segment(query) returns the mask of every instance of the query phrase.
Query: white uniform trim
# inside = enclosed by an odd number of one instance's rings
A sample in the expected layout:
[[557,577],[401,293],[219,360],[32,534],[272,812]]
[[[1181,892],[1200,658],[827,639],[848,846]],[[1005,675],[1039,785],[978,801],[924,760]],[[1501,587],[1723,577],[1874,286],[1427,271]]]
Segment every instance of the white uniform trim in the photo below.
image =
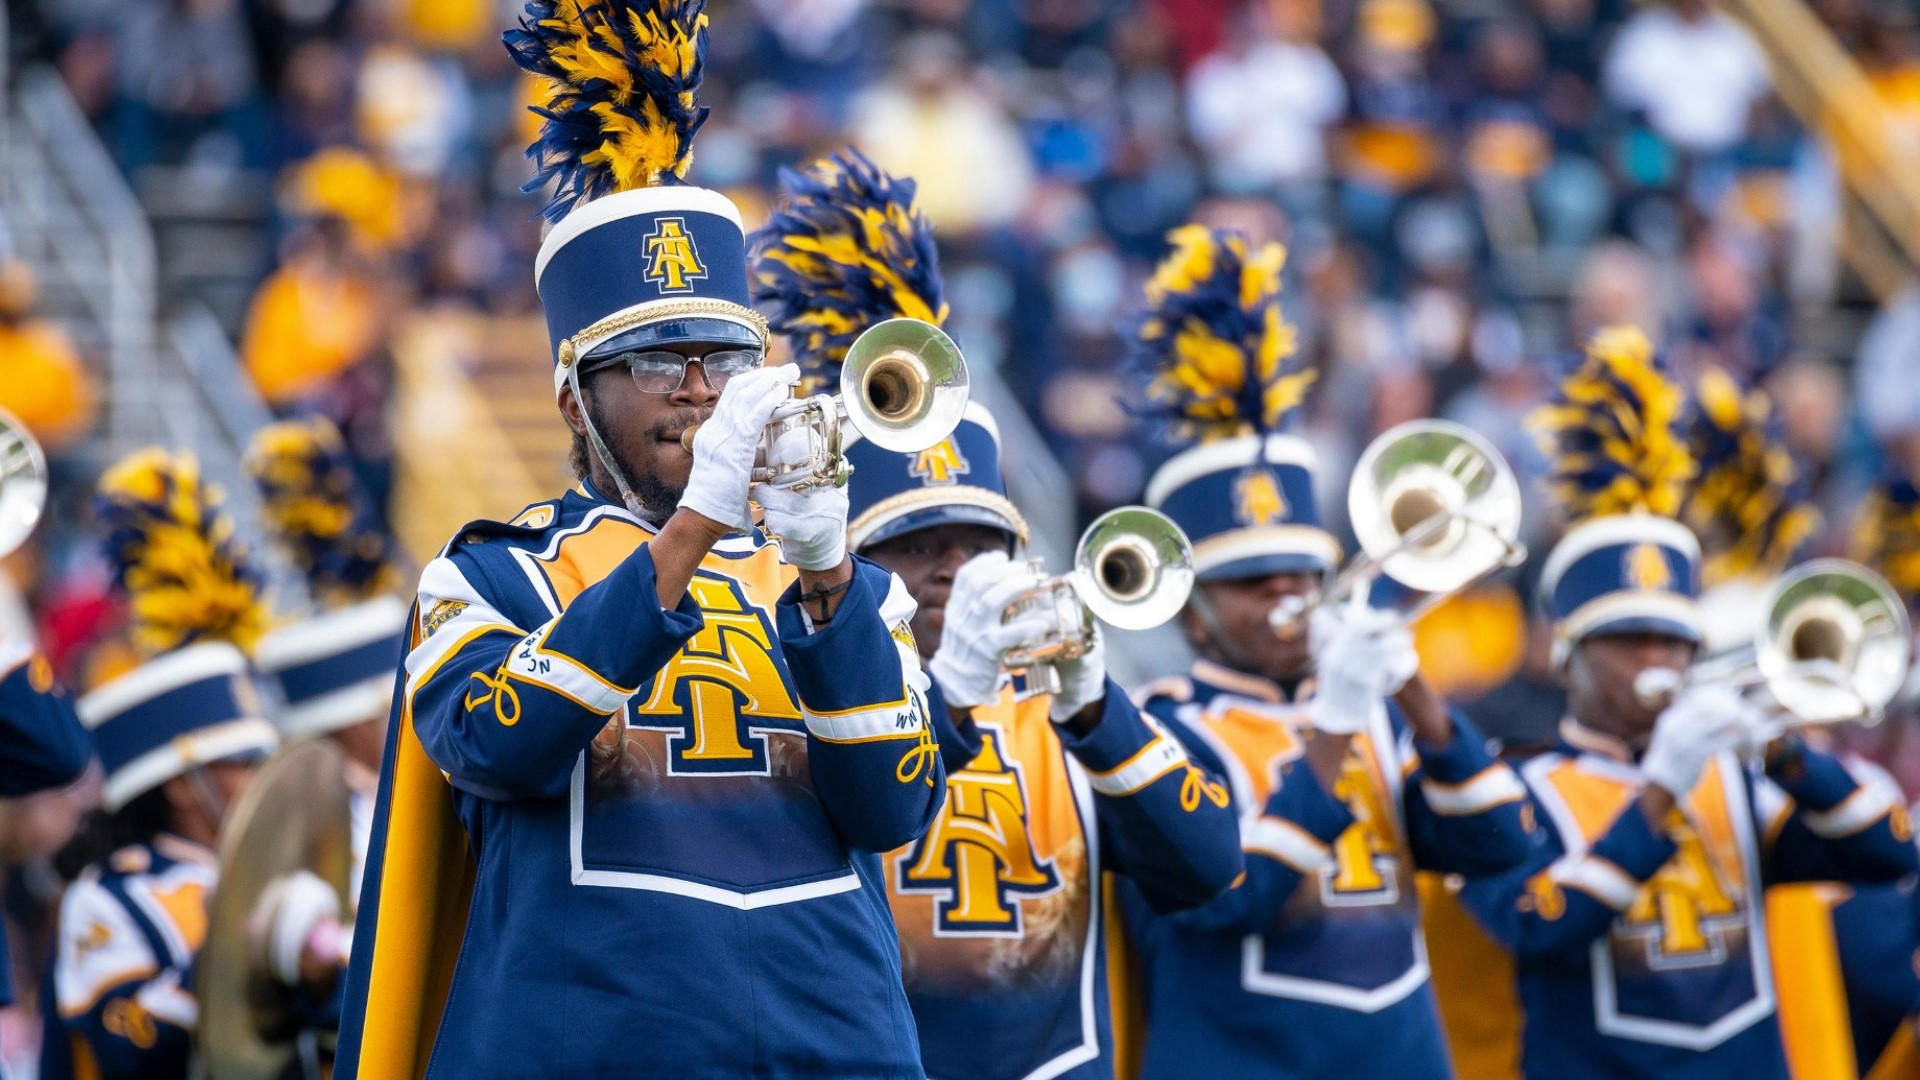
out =
[[1276,975],[1264,970],[1265,941],[1262,935],[1248,935],[1242,942],[1242,982],[1247,989],[1280,997],[1319,1002],[1366,1014],[1376,1013],[1403,1000],[1428,981],[1429,967],[1423,934],[1417,930],[1413,933],[1414,961],[1404,972],[1389,982],[1373,989],[1349,987],[1323,980]]
[[[806,726],[815,737],[832,742],[860,742],[880,739],[917,738],[924,722],[904,699],[893,703],[831,715],[821,715],[802,709]],[[911,722],[903,727],[903,719]]]
[[1429,807],[1438,814],[1446,816],[1467,816],[1480,813],[1505,803],[1525,800],[1525,789],[1518,778],[1505,763],[1494,763],[1460,784],[1448,784],[1423,776],[1420,785],[1422,794]]
[[138,796],[194,767],[250,751],[270,752],[279,746],[279,734],[271,722],[258,718],[242,718],[192,731],[131,760],[108,776],[103,785],[102,804],[109,811],[116,811]]
[[1576,888],[1618,911],[1625,911],[1636,899],[1642,884],[1617,865],[1601,856],[1587,854],[1579,856],[1564,856],[1549,866],[1546,872],[1550,880],[1564,887]]
[[536,257],[535,276],[537,287],[551,258],[564,246],[588,231],[621,218],[645,214],[683,212],[708,214],[729,220],[745,234],[741,216],[733,202],[721,193],[705,188],[676,184],[668,186],[636,189],[610,194],[579,205],[548,230]]
[[235,646],[222,642],[208,642],[179,649],[147,662],[93,690],[76,702],[76,713],[87,728],[96,729],[113,717],[169,691],[212,677],[243,675],[247,669],[246,658]]
[[1246,852],[1268,856],[1304,875],[1316,873],[1331,866],[1334,861],[1331,848],[1293,822],[1270,816],[1263,816],[1243,827],[1242,847]]
[[1309,443],[1294,435],[1274,434],[1265,436],[1247,435],[1205,443],[1182,452],[1165,462],[1149,481],[1144,500],[1151,507],[1159,508],[1173,491],[1203,476],[1231,469],[1245,468],[1255,464],[1296,465],[1312,473],[1317,469],[1317,456]]
[[1896,799],[1877,785],[1862,782],[1849,796],[1827,811],[1803,810],[1802,819],[1811,831],[1824,838],[1837,839],[1856,835],[1876,823],[1897,805]]
[[1127,796],[1143,789],[1168,772],[1187,764],[1189,758],[1177,741],[1163,733],[1158,734],[1142,748],[1121,764],[1103,773],[1089,771],[1089,782],[1094,791],[1110,797]]
[[1678,521],[1649,514],[1622,514],[1592,519],[1570,530],[1552,550],[1543,569],[1541,590],[1550,595],[1572,563],[1596,550],[1604,547],[1641,543],[1653,543],[1683,551],[1696,563],[1700,556],[1699,541],[1691,530]]
[[624,705],[639,689],[619,687],[578,660],[545,648],[545,642],[559,617],[557,616],[510,648],[504,669],[508,675],[565,697],[596,713],[609,716]]

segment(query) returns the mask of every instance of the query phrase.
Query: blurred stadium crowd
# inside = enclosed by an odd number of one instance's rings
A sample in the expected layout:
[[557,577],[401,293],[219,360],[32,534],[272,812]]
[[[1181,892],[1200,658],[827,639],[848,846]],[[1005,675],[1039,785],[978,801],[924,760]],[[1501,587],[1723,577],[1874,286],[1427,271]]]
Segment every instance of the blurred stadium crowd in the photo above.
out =
[[[1771,88],[1766,55],[1744,29],[1698,0],[860,0],[718,0],[695,177],[762,218],[778,170],[852,142],[892,172],[913,176],[940,235],[955,331],[973,364],[998,368],[1075,481],[1081,517],[1137,498],[1153,459],[1124,409],[1123,333],[1144,277],[1173,226],[1196,219],[1287,242],[1288,315],[1320,375],[1307,425],[1326,462],[1321,499],[1338,523],[1349,464],[1372,435],[1410,417],[1443,415],[1489,434],[1530,485],[1544,466],[1523,425],[1575,343],[1604,323],[1637,322],[1660,336],[1685,379],[1712,367],[1768,390],[1793,460],[1825,519],[1808,552],[1848,552],[1862,499],[1888,476],[1920,471],[1920,287],[1875,307],[1836,256],[1844,202],[1830,140],[1796,120]],[[528,86],[498,43],[518,7],[503,0],[19,0],[7,6],[13,59],[53,62],[134,184],[158,167],[214,190],[253,176],[271,191],[269,226],[253,237],[259,282],[231,314],[245,374],[276,413],[324,413],[342,426],[371,489],[386,492],[393,449],[390,338],[410,312],[443,309],[537,317],[531,267],[541,230],[522,152],[535,130]],[[0,273],[0,406],[23,416],[67,469],[80,469],[98,384],[21,266]],[[1468,598],[1422,629],[1466,697],[1488,690],[1477,717],[1497,734],[1548,696],[1542,634],[1525,627],[1526,575]],[[1910,3],[1820,0],[1815,5],[1897,118],[1883,137],[1920,143],[1920,38]],[[84,544],[56,542],[21,579],[50,654],[70,659],[109,614]],[[1920,756],[1904,716],[1867,736],[1912,793],[1920,790]],[[1920,575],[1883,566],[1910,596]]]

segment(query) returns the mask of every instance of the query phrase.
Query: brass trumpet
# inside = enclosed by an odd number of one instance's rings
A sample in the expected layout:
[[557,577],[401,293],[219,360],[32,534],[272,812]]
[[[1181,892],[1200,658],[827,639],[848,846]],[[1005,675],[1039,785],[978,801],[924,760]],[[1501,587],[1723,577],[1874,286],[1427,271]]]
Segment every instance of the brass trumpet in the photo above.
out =
[[[1045,578],[1037,586],[1014,600],[1001,615],[1004,623],[1038,610],[1049,614],[1049,626],[1036,640],[1023,643],[1007,653],[1004,664],[1010,669],[1024,668],[1035,689],[1057,694],[1062,687],[1055,663],[1081,657],[1093,646],[1096,619],[1122,629],[1147,629],[1165,622],[1182,609],[1194,584],[1191,544],[1182,530],[1168,517],[1147,507],[1133,506],[1108,511],[1089,525],[1078,542],[1071,572]],[[1039,560],[1030,563],[1036,578],[1045,573]]]
[[1634,695],[1649,708],[1663,707],[1687,687],[1724,684],[1740,691],[1763,687],[1796,724],[1824,724],[1857,721],[1874,723],[1905,684],[1911,661],[1910,625],[1904,604],[1886,581],[1864,567],[1841,559],[1819,559],[1804,564],[1781,578],[1768,593],[1761,622],[1750,645],[1701,661],[1684,674],[1667,668],[1648,669],[1635,680]]
[[48,492],[48,472],[43,450],[25,425],[10,414],[0,409],[0,556],[4,556],[22,545],[35,528],[44,510]]
[[1384,574],[1408,588],[1427,594],[1406,614],[1411,623],[1442,602],[1505,567],[1517,566],[1526,556],[1526,547],[1517,540],[1522,520],[1520,487],[1510,467],[1489,442],[1465,426],[1441,420],[1415,420],[1386,431],[1369,444],[1356,465],[1348,493],[1349,516],[1362,550],[1316,598],[1288,597],[1275,607],[1269,620],[1275,631],[1287,637],[1304,631],[1304,617],[1314,605],[1343,603]]
[[[918,319],[894,318],[873,325],[853,341],[842,364],[842,394],[799,397],[778,408],[762,434],[750,482],[800,490],[845,484],[853,471],[844,454],[846,439],[841,425],[848,422],[859,435],[886,449],[910,453],[928,448],[953,433],[968,401],[969,381],[964,358],[954,341],[938,327]],[[781,437],[795,430],[807,432],[806,454],[792,460],[778,457]],[[690,453],[699,424],[685,429],[680,442]]]

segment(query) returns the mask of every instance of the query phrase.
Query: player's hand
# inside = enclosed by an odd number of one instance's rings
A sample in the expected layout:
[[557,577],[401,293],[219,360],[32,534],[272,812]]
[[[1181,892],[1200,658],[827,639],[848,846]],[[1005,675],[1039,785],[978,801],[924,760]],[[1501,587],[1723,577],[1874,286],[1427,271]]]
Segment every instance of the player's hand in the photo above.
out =
[[1641,770],[1649,782],[1664,789],[1677,800],[1682,799],[1694,788],[1708,762],[1717,754],[1746,746],[1765,725],[1764,714],[1736,692],[1724,686],[1706,685],[1687,689],[1658,716],[1647,751],[1642,757]]
[[345,958],[338,896],[332,887],[310,871],[302,870],[273,881],[261,896],[260,905],[266,926],[266,956],[271,973],[284,985],[323,988],[336,978]]
[[1049,711],[1050,719],[1056,723],[1063,723],[1089,705],[1099,701],[1105,696],[1107,675],[1104,660],[1104,642],[1097,626],[1093,633],[1088,651],[1078,658],[1054,661],[1053,665],[1060,678],[1061,690],[1053,697]]
[[712,416],[700,425],[694,436],[689,481],[678,505],[741,532],[752,528],[748,498],[752,469],[761,437],[775,410],[791,398],[791,389],[801,375],[794,365],[757,369],[732,378],[722,390]]
[[[837,567],[845,560],[849,499],[846,488],[826,485],[800,490],[758,484],[750,490],[750,497],[763,508],[765,530],[778,536],[784,561],[802,570],[823,571]],[[784,451],[784,444],[793,439],[803,449],[810,432],[798,429],[785,433],[775,447],[776,454]]]
[[973,557],[958,570],[946,606],[941,642],[927,668],[939,685],[950,707],[973,708],[997,699],[1003,656],[1015,646],[1037,639],[1050,625],[1044,613],[1033,613],[1004,624],[1001,616],[1008,605],[1040,581],[1028,564],[1011,560],[1004,552],[992,551]]
[[1364,730],[1382,700],[1398,691],[1418,671],[1418,659],[1407,624],[1397,611],[1370,608],[1357,601],[1337,606],[1319,605],[1311,612],[1308,639],[1316,660],[1316,691],[1308,709],[1317,731],[1346,736]]

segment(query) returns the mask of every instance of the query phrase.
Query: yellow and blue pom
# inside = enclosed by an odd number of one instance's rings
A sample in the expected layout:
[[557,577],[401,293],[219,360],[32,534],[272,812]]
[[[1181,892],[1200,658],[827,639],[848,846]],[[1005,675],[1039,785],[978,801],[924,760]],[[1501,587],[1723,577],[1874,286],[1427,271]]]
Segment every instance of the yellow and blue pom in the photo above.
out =
[[1316,373],[1298,364],[1295,329],[1284,319],[1280,294],[1286,251],[1278,242],[1255,246],[1239,233],[1189,224],[1168,234],[1174,250],[1159,264],[1146,286],[1148,309],[1133,329],[1133,362],[1147,380],[1145,412],[1161,422],[1169,439],[1179,442],[1201,442],[1253,433],[1287,431],[1296,421]]
[[546,81],[545,103],[532,108],[544,120],[539,136],[526,152],[538,168],[525,190],[532,192],[558,181],[543,215],[556,222],[578,203],[610,193],[681,182],[691,165],[693,139],[708,111],[695,103],[707,46],[705,0],[529,0],[519,26],[504,33],[505,46],[519,66]]
[[1549,481],[1560,514],[1568,524],[1613,514],[1644,513],[1673,518],[1680,513],[1686,485],[1697,470],[1683,428],[1687,397],[1645,334],[1636,328],[1619,325],[1596,332],[1588,347],[1584,362],[1560,384],[1551,400],[1528,419],[1544,452],[1553,460]]
[[123,458],[103,475],[97,485],[93,512],[106,537],[105,549],[118,583],[129,599],[134,644],[152,656],[195,642],[224,641],[249,651],[266,628],[266,613],[260,598],[259,579],[243,543],[236,537],[232,520],[221,510],[222,496],[217,488],[204,483],[194,457],[151,447]]
[[782,170],[780,180],[785,202],[766,227],[753,234],[753,300],[769,311],[770,329],[787,337],[804,374],[803,393],[833,393],[839,384],[839,368],[852,341],[869,326],[889,318],[906,317],[941,325],[948,315],[932,226],[915,205],[916,182],[891,176],[855,150],[846,149],[800,170]]
[[1920,594],[1920,490],[1908,475],[1890,468],[1864,503],[1855,527],[1852,557],[1880,573],[1912,605]]
[[360,486],[341,435],[331,422],[318,417],[274,423],[256,433],[249,446],[245,465],[261,493],[266,528],[304,577],[316,606],[326,609],[389,593],[399,585],[390,538],[379,525]]
[[1747,576],[1770,577],[1784,570],[1821,525],[1821,514],[1813,504],[1809,486],[1793,458],[1768,395],[1758,388],[1745,389],[1719,369],[1709,369],[1699,380],[1687,432],[1699,472],[1689,489],[1683,517],[1700,537],[1706,556],[1702,573],[1709,586]]

